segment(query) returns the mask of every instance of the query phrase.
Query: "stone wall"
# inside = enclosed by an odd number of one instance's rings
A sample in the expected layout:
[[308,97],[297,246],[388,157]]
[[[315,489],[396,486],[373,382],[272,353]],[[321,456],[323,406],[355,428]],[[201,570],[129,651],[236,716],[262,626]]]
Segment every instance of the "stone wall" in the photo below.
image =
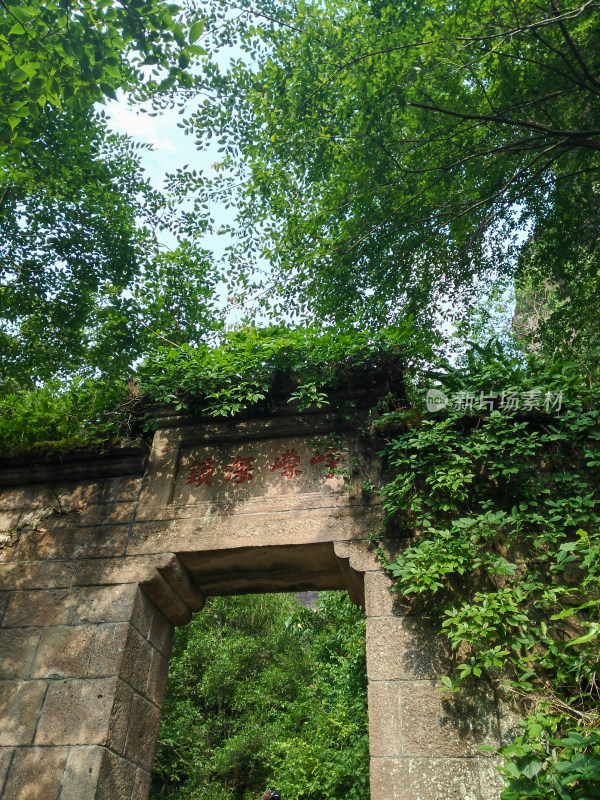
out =
[[300,591],[345,588],[366,610],[372,793],[377,800],[494,800],[500,793],[492,761],[478,750],[479,743],[499,744],[501,719],[490,692],[476,686],[468,699],[437,691],[448,657],[425,619],[400,612],[367,539],[381,524],[377,499],[362,490],[363,481],[378,482],[377,466],[369,445],[328,417],[306,415],[209,426],[168,419],[157,433],[147,468],[127,454],[89,462],[73,459],[61,466],[2,471],[0,502],[0,654],[0,796],[6,800],[146,800],[174,625],[185,624],[210,595],[273,591]]

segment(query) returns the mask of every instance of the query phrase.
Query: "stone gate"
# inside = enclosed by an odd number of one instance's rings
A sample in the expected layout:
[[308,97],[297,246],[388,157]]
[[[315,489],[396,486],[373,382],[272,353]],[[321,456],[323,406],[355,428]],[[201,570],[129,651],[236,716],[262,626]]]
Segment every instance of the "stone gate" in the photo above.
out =
[[164,416],[157,431],[148,461],[141,446],[131,445],[102,456],[69,456],[52,465],[9,464],[0,470],[0,562],[0,796],[6,800],[143,800],[147,798],[174,626],[186,624],[208,596],[317,589],[347,589],[353,601],[364,606],[367,622],[367,654],[372,800],[495,800],[501,787],[491,758],[479,749],[480,743],[501,744],[503,720],[489,687],[476,685],[468,698],[438,691],[449,659],[426,618],[400,610],[368,539],[382,524],[377,496],[363,489],[364,483],[379,483],[377,460],[368,442],[330,416],[306,413],[215,424]]

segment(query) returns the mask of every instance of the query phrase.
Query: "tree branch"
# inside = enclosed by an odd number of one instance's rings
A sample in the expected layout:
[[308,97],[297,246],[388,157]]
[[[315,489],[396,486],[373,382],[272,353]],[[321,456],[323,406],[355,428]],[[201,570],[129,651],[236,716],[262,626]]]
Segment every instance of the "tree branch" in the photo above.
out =
[[557,16],[561,13],[556,0],[551,0],[552,6],[556,13],[559,27],[567,44],[573,55],[579,64],[586,78],[600,88],[600,82],[590,71],[586,63],[583,59],[579,51],[576,47],[566,27],[562,18]]
[[443,108],[437,105],[430,105],[409,101],[408,105],[414,107],[466,120],[477,120],[483,122],[493,122],[503,125],[509,125],[541,131],[553,138],[573,140],[579,145],[600,151],[600,141],[590,137],[600,136],[600,129],[587,131],[557,129],[533,121],[516,118],[512,119],[497,115],[471,114]]

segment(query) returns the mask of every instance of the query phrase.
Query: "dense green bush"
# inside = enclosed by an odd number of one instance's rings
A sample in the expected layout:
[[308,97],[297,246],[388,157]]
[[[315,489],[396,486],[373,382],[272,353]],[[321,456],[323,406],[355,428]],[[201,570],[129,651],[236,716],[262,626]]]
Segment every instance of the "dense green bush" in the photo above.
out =
[[12,389],[5,387],[4,393],[0,394],[0,452],[53,454],[66,452],[81,447],[104,448],[114,438],[129,432],[132,410],[132,401],[128,396],[127,383],[123,381],[104,382],[88,379],[74,381],[66,386],[59,380],[51,381],[40,387],[28,389]]
[[0,452],[16,447],[32,447],[50,452],[67,450],[80,446],[100,446],[119,433],[127,435],[134,421],[139,429],[150,425],[143,423],[144,411],[148,406],[165,404],[209,416],[235,415],[261,405],[269,411],[289,403],[303,409],[311,405],[327,408],[336,390],[357,386],[363,390],[372,390],[371,401],[388,392],[403,393],[402,367],[415,361],[429,349],[420,340],[409,320],[406,324],[375,333],[353,329],[244,328],[227,333],[215,346],[192,347],[188,345],[159,347],[134,372],[135,396],[128,396],[126,382],[112,378],[92,379],[75,379],[66,386],[59,380],[48,382],[43,387],[22,389],[0,382]]
[[385,390],[386,385],[395,382],[388,390],[397,389],[403,366],[428,350],[421,342],[412,323],[409,319],[405,324],[375,332],[351,328],[289,328],[284,326],[263,328],[244,328],[227,333],[216,347],[191,348],[185,345],[177,348],[160,348],[139,367],[139,376],[143,390],[153,402],[174,404],[178,408],[191,408],[213,416],[235,415],[266,401],[273,403],[289,402],[303,409],[313,404],[328,406],[328,392],[350,386],[364,388],[379,384],[379,391]]

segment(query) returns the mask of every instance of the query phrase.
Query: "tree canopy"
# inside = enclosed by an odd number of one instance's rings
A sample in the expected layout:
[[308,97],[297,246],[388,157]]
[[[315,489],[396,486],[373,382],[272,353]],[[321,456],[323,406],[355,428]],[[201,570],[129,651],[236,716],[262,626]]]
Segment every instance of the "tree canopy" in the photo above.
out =
[[[189,43],[177,19],[181,7],[156,0],[134,0],[130,2],[107,0],[27,0],[23,2],[4,0],[0,5],[0,91],[3,100],[0,110],[0,149],[26,149],[35,138],[35,124],[40,116],[56,110],[86,111],[94,102],[116,96],[116,89],[139,90],[142,79],[140,67],[159,64],[175,80],[191,60],[186,48]],[[156,85],[156,81],[148,80],[149,88]]]
[[[196,341],[215,327],[212,298],[215,280],[208,272],[208,255],[198,244],[198,231],[183,239],[168,254],[160,241],[165,230],[178,223],[171,199],[151,187],[140,165],[140,146],[111,131],[97,105],[121,89],[131,97],[157,100],[174,84],[183,87],[193,82],[185,68],[204,50],[190,40],[198,36],[198,23],[184,35],[180,6],[149,0],[93,2],[86,0],[29,0],[25,3],[0,2],[0,310],[0,370],[6,386],[30,386],[59,374],[125,373],[147,348],[148,340]],[[193,314],[175,313],[172,304],[186,301]],[[169,290],[168,299],[158,284]]]
[[377,325],[411,312],[417,321],[432,308],[464,308],[487,281],[503,274],[533,277],[537,285],[550,281],[557,291],[562,325],[574,330],[598,317],[598,170],[600,166],[600,19],[597,2],[486,0],[402,3],[373,0],[285,3],[261,0],[239,3],[240,15],[229,16],[226,3],[214,3],[214,16],[207,27],[216,45],[236,39],[244,52],[223,75],[206,63],[203,80],[214,93],[186,123],[200,139],[207,133],[219,136],[224,154],[212,190],[235,197],[239,216],[231,227],[240,244],[231,252],[234,260],[255,251],[268,261],[283,301],[279,307],[339,322],[359,316]]

